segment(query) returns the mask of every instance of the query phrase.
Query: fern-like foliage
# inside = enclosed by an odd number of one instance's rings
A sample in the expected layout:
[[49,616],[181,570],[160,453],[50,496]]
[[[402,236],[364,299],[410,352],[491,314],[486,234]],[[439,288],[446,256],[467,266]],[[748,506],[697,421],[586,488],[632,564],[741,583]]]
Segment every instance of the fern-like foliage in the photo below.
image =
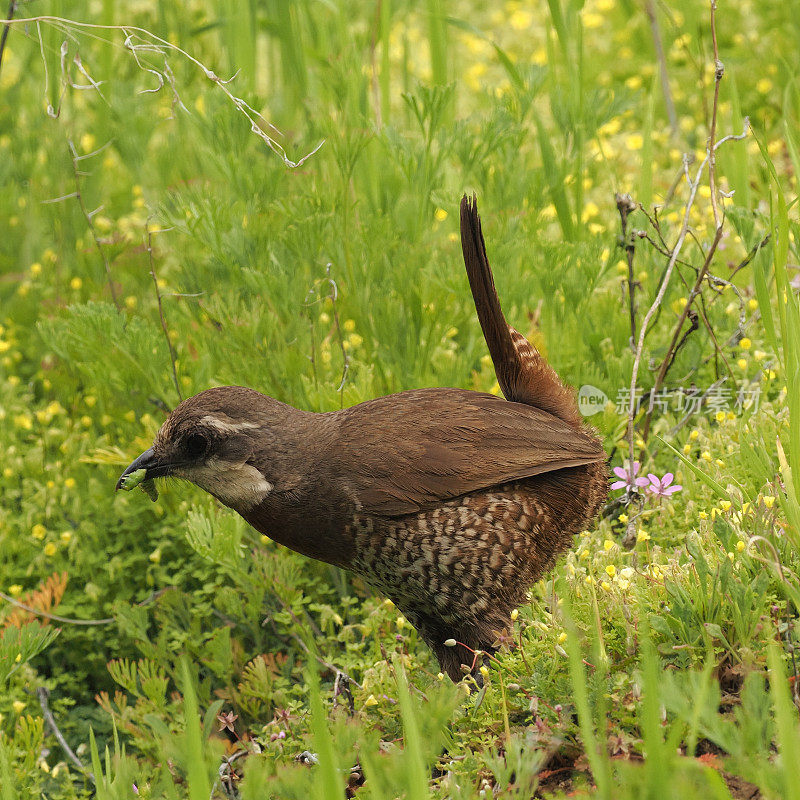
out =
[[[70,306],[66,315],[40,322],[40,331],[48,346],[85,380],[110,398],[121,394],[145,399],[156,398],[166,405],[174,405],[177,399],[169,375],[170,366],[169,353],[163,334],[155,323],[140,317],[129,317],[117,311],[113,305],[101,302],[88,303]],[[108,364],[114,364],[114,369],[108,369]]]
[[112,679],[134,697],[161,710],[166,708],[166,694],[169,683],[165,670],[149,659],[141,659],[136,662],[123,658],[109,662],[107,666]]
[[287,657],[268,653],[258,656],[250,661],[244,668],[242,672],[242,680],[232,692],[231,700],[244,713],[256,719],[263,717],[271,712],[274,705],[273,701],[275,678],[281,674],[281,665]]
[[[52,574],[41,582],[37,588],[23,596],[19,601],[24,605],[42,612],[48,613],[61,602],[67,586],[68,577],[66,572]],[[21,608],[16,607],[0,625],[3,628],[10,626],[19,627],[26,622],[33,620],[36,615]]]
[[60,630],[47,625],[43,625],[38,622],[29,622],[18,626],[9,626],[0,632],[0,685],[4,684],[6,680],[28,661],[48,647],[59,634]]

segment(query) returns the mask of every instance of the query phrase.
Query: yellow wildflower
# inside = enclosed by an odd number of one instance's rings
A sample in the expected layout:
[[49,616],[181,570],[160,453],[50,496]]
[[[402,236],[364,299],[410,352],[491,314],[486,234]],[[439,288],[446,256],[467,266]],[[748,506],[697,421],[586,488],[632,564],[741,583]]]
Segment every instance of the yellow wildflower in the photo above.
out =
[[[33,426],[33,421],[30,415],[26,414],[20,414],[14,416],[14,422],[16,426],[24,430],[31,430]],[[15,375],[10,377],[16,377]]]
[[762,94],[767,94],[771,90],[773,85],[771,80],[765,77],[757,81],[756,86],[757,91]]
[[582,18],[584,27],[588,30],[594,30],[601,27],[604,21],[604,17],[600,13],[584,12]]
[[530,28],[533,22],[533,16],[529,11],[517,8],[510,16],[508,20],[512,28],[519,31],[526,30]]
[[638,133],[632,133],[626,137],[625,141],[625,145],[627,149],[636,151],[642,149],[644,141],[642,134]]
[[598,215],[599,211],[599,208],[596,203],[590,201],[585,204],[582,216],[584,221],[587,221],[592,218]]

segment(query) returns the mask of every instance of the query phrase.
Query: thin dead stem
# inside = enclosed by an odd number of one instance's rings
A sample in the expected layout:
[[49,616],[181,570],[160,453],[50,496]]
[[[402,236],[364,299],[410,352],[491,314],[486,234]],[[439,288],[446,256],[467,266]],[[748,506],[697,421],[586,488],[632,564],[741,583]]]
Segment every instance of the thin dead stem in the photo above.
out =
[[50,709],[48,704],[49,692],[47,688],[42,686],[36,689],[36,693],[44,719],[50,729],[65,753],[75,766],[93,782],[95,782],[95,777],[81,761],[71,748],[60,730]]
[[156,295],[161,326],[168,348],[173,379],[179,401],[183,400],[177,372],[177,356],[174,347],[170,338],[163,308],[162,299],[155,268],[152,244],[152,231],[146,223],[147,244],[146,247],[148,255],[150,270],[150,274],[152,278]]
[[[29,606],[10,596],[0,591],[0,598],[12,605],[32,615],[36,616],[59,623],[80,626],[100,626],[114,623],[117,621],[114,617],[98,619],[81,619],[69,618],[57,615]],[[135,604],[138,607],[143,607],[148,605],[158,599],[161,595],[175,587],[165,587],[151,593],[149,597],[139,603]]]
[[350,363],[349,355],[345,346],[344,339],[338,313],[337,303],[338,295],[338,286],[331,275],[331,270],[332,266],[329,262],[326,267],[326,273],[331,289],[330,297],[332,304],[332,310],[335,327],[337,334],[337,338],[343,361],[342,375],[339,387],[337,389],[340,395],[340,406],[343,407],[344,403],[344,388],[349,371]]
[[91,233],[94,243],[104,265],[111,298],[118,312],[122,310],[112,277],[109,259],[102,245],[93,222],[93,216],[99,212],[102,207],[90,212],[87,208],[81,191],[80,180],[81,173],[78,168],[79,161],[89,156],[79,156],[72,141],[68,140],[75,185],[75,196]]
[[[11,25],[36,26],[45,73],[45,85],[47,85],[47,63],[39,24],[49,24],[71,39],[76,40],[73,31],[113,31],[122,33],[125,37],[123,45],[132,55],[140,68],[156,77],[157,86],[143,91],[154,92],[161,90],[166,83],[173,91],[173,103],[189,113],[178,95],[172,71],[167,60],[168,53],[176,53],[189,61],[201,70],[205,76],[225,94],[237,110],[247,118],[251,129],[275,154],[279,156],[287,167],[295,168],[300,166],[321,148],[325,140],[297,161],[289,159],[282,145],[266,131],[266,127],[280,136],[280,131],[267,121],[242,98],[234,94],[227,86],[236,76],[226,79],[220,78],[216,73],[187,51],[143,28],[123,25],[105,25],[66,19],[55,16],[43,15],[9,20],[5,23],[5,32]],[[145,65],[139,56],[149,55],[163,58],[164,68],[158,69],[151,64]],[[99,83],[90,78],[78,59],[75,63],[79,70],[90,81],[89,85],[78,85],[77,88],[97,88]],[[50,116],[57,117],[59,113],[60,102],[55,110],[48,101],[47,109]],[[62,64],[65,57],[65,42],[62,46]],[[62,81],[62,96],[68,81]]]
[[629,342],[631,349],[635,349],[636,333],[636,314],[635,289],[638,284],[634,279],[633,266],[635,247],[633,235],[628,233],[628,216],[636,209],[636,205],[629,194],[621,194],[617,193],[615,199],[621,222],[621,246],[625,249],[628,271],[628,299],[631,335]]
[[[711,246],[704,256],[704,262],[674,330],[670,345],[658,371],[652,392],[654,396],[661,388],[667,371],[674,358],[674,352],[680,341],[683,326],[707,276],[709,268],[722,236],[724,217],[719,211],[716,184],[715,158],[717,149],[727,141],[745,139],[749,129],[749,122],[746,118],[742,134],[730,134],[716,142],[717,113],[719,98],[719,85],[724,74],[724,67],[719,59],[716,35],[716,0],[711,0],[710,7],[715,69],[715,87],[710,132],[706,148],[706,155],[697,168],[692,179],[688,157],[684,156],[684,172],[689,191],[678,238],[673,248],[658,292],[642,323],[632,371],[630,393],[630,406],[628,420],[628,439],[630,448],[630,462],[634,461],[634,422],[637,410],[635,401],[638,376],[646,336],[651,320],[661,305],[685,240],[690,231],[690,215],[704,171],[708,165],[713,212],[715,223],[715,235]],[[647,412],[641,439],[647,442],[652,414],[651,407]]]
[[[321,665],[335,674],[337,680],[342,676],[350,683],[361,689],[363,688],[361,684],[356,681],[347,673],[326,660],[321,656],[310,648],[300,636],[292,630],[287,631],[291,637],[301,648],[306,654],[311,656]],[[297,628],[303,628],[303,623],[290,607],[276,592],[272,594],[278,601],[284,610],[288,613]],[[269,617],[263,622],[271,621]]]

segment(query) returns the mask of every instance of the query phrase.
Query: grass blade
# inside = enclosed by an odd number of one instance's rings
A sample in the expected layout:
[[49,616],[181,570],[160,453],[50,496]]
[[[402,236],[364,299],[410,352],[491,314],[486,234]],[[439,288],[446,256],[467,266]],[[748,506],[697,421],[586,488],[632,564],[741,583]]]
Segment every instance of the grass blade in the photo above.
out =
[[198,705],[192,678],[187,659],[184,657],[181,661],[182,688],[184,700],[185,757],[190,800],[208,800],[211,790],[206,769],[206,764],[204,755]]

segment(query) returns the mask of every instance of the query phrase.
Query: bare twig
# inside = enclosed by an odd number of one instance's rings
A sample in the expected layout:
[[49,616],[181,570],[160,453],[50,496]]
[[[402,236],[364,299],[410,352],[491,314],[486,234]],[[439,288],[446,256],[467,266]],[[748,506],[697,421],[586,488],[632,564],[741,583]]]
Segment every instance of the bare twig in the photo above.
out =
[[628,271],[628,297],[631,334],[629,342],[631,349],[635,349],[636,333],[636,317],[635,288],[638,284],[634,281],[633,266],[635,247],[633,235],[628,233],[628,217],[637,207],[630,195],[617,193],[615,199],[621,222],[621,246],[625,249]]
[[[347,673],[325,659],[317,653],[311,650],[308,646],[298,634],[291,630],[288,631],[291,638],[296,641],[304,652],[315,659],[318,663],[335,674],[337,677],[341,674],[351,683],[361,689],[362,685],[356,681]],[[297,616],[280,598],[278,598],[285,610],[289,613],[296,625],[302,625],[302,621]]]
[[[716,31],[716,0],[711,0],[710,7],[715,69],[715,87],[710,132],[706,148],[706,156],[697,168],[694,179],[690,175],[688,159],[684,158],[685,172],[690,191],[679,236],[670,258],[669,264],[653,307],[648,311],[640,338],[634,365],[631,392],[631,403],[635,396],[636,381],[647,324],[655,309],[662,301],[680,250],[689,231],[689,219],[704,168],[708,165],[712,208],[715,224],[715,234],[710,248],[704,255],[704,262],[673,332],[670,345],[658,371],[653,388],[653,393],[657,393],[662,386],[666,373],[674,358],[674,351],[681,338],[681,331],[709,270],[711,262],[721,239],[724,220],[719,211],[717,195],[715,161],[716,151],[724,142],[745,138],[749,128],[749,121],[745,119],[744,131],[739,135],[730,134],[716,142],[717,111],[719,98],[719,85],[724,74],[724,67],[719,59]],[[649,409],[646,416],[642,436],[643,440],[647,441],[653,409]],[[633,405],[629,414],[629,439],[633,442],[633,421],[635,409]]]
[[328,263],[326,267],[326,272],[331,290],[330,297],[332,304],[332,311],[339,345],[342,355],[343,362],[342,375],[339,387],[337,389],[340,395],[340,404],[343,408],[344,400],[344,388],[350,365],[350,360],[349,355],[345,346],[337,308],[338,290],[338,286],[331,275],[332,264]]
[[46,687],[41,686],[37,688],[36,693],[42,712],[44,719],[62,748],[71,761],[77,766],[80,771],[86,775],[95,783],[95,778],[92,772],[84,765],[76,754],[70,747],[57,725],[48,704],[49,692]]
[[71,160],[76,190],[75,195],[88,226],[98,252],[104,265],[108,284],[112,300],[118,312],[122,310],[112,277],[110,263],[93,223],[93,215],[96,211],[90,212],[86,206],[81,192],[80,179],[81,173],[78,168],[78,164],[81,159],[72,141],[68,140],[68,144],[71,156]]
[[213,800],[218,784],[228,797],[239,797],[234,785],[235,777],[232,767],[233,763],[243,757],[250,755],[249,750],[245,749],[243,750],[238,750],[229,756],[223,755],[221,764],[218,770],[218,776],[213,784],[209,800]]
[[[173,91],[173,102],[186,110],[176,92],[173,74],[166,59],[168,53],[177,53],[199,68],[210,81],[220,88],[236,108],[249,121],[251,129],[273,152],[279,156],[287,167],[297,168],[321,148],[325,140],[321,141],[315,148],[297,161],[290,160],[282,146],[264,128],[268,128],[277,134],[281,133],[243,99],[233,94],[228,86],[235,76],[223,80],[212,70],[185,50],[143,28],[132,26],[95,24],[47,15],[26,18],[10,19],[6,22],[6,31],[11,24],[26,26],[48,24],[74,39],[73,29],[84,31],[117,31],[125,36],[123,45],[133,56],[137,64],[144,70],[156,76],[157,87],[144,91],[158,91],[167,83]],[[157,69],[140,61],[140,54],[150,54],[164,59],[164,69]],[[48,102],[48,114],[55,117],[59,114]],[[47,71],[47,65],[40,35],[40,46]]]
[[[88,619],[79,619],[63,617],[46,612],[27,605],[0,591],[0,599],[1,599],[30,614],[59,623],[81,626],[97,626],[111,624],[116,622],[116,618]],[[166,592],[175,587],[165,587],[152,593],[149,597],[134,605],[141,607],[148,605],[153,602]]]
[[[694,408],[686,414],[669,430],[668,434],[670,438],[675,436],[688,422],[694,414]],[[712,396],[718,388],[722,386],[727,379],[727,376],[712,383],[700,397],[698,407],[702,406],[703,401],[709,396]]]
[[742,269],[748,266],[757,255],[759,251],[769,243],[771,236],[768,232],[759,242],[755,244],[745,257],[730,273],[729,278],[730,279]]
[[183,400],[176,368],[177,356],[174,347],[171,341],[163,309],[162,298],[155,269],[152,244],[152,231],[146,222],[147,248],[150,270],[150,274],[152,278],[156,295],[161,326],[168,348],[170,359],[173,378],[179,401]]
[[[293,631],[289,631],[289,635],[296,641],[307,654],[313,657],[322,665],[334,673],[337,677],[341,675],[354,685],[360,689],[363,687],[347,673],[324,659],[318,654],[312,651],[299,635]],[[288,613],[292,620],[298,628],[303,628],[303,622],[294,612],[291,608],[277,592],[273,592],[273,596],[277,599],[282,608]],[[317,636],[321,636],[319,629],[314,625],[312,620],[307,620]]]

